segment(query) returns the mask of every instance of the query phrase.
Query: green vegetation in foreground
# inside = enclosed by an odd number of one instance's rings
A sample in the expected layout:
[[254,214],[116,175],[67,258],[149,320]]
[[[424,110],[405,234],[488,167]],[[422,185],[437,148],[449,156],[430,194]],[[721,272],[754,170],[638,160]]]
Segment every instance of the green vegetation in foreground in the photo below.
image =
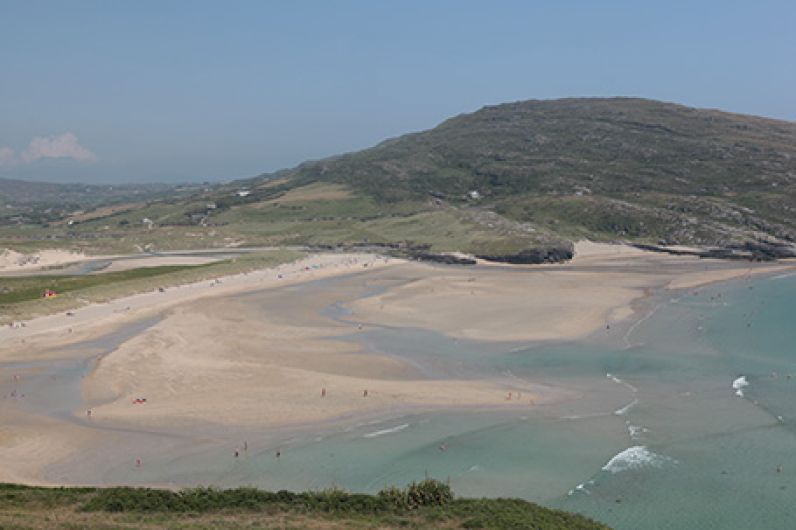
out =
[[[143,267],[125,271],[90,274],[82,276],[53,276],[49,275],[0,278],[0,322],[68,310],[89,302],[104,301],[151,290],[215,278],[274,266],[299,259],[306,254],[295,250],[280,249],[246,254],[232,259],[201,265]],[[48,288],[60,293],[58,297],[44,300],[41,295]]]
[[0,528],[240,528],[431,528],[472,528],[549,530],[566,529],[604,529],[609,528],[582,516],[545,508],[520,499],[455,499],[448,484],[430,479],[402,488],[388,488],[375,495],[355,494],[336,489],[315,492],[295,493],[289,491],[269,492],[251,488],[226,489],[200,488],[177,491],[137,488],[47,488],[0,484]]

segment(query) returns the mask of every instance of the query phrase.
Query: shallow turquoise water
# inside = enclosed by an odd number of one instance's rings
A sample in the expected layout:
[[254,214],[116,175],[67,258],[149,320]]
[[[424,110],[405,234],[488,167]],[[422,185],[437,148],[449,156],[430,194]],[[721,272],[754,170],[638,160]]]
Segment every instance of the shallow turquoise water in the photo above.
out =
[[[796,406],[796,276],[736,281],[648,300],[650,316],[628,331],[624,328],[605,330],[583,343],[537,345],[529,347],[457,341],[425,330],[384,329],[358,334],[367,348],[407,359],[429,378],[509,376],[580,392],[581,398],[509,412],[467,411],[390,415],[357,424],[342,423],[293,431],[203,433],[144,457],[148,465],[131,472],[129,458],[106,467],[100,480],[107,483],[172,483],[176,485],[214,484],[222,486],[253,485],[274,489],[315,489],[335,486],[370,492],[430,476],[449,480],[457,494],[465,496],[515,496],[588,515],[621,529],[693,528],[697,529],[796,528]],[[740,398],[731,384],[743,375],[748,383]],[[237,460],[229,455],[246,439],[249,447]],[[94,483],[97,477],[76,475],[72,468],[68,477]]]
[[[334,485],[357,491],[370,491],[430,476],[449,479],[458,495],[518,496],[563,509],[581,512],[621,529],[699,528],[795,528],[796,518],[791,507],[796,499],[796,320],[796,277],[737,281],[650,302],[651,315],[625,336],[625,330],[607,330],[587,343],[561,344],[519,348],[458,341],[425,331],[387,329],[365,333],[364,342],[371,349],[407,358],[429,377],[507,375],[581,391],[588,397],[516,412],[479,411],[417,414],[335,429],[326,428],[280,436],[263,434],[238,461],[222,457],[230,448],[178,457],[164,464],[174,483],[250,484],[273,489],[325,488]],[[743,398],[736,396],[732,382],[743,375],[748,382]],[[160,478],[145,474],[138,478],[143,482]]]
[[[614,473],[600,470],[591,475],[586,489],[553,501],[550,505],[587,514],[620,528],[796,528],[796,516],[791,509],[796,498],[796,436],[794,432],[794,406],[796,402],[796,378],[787,377],[796,371],[796,277],[784,277],[720,285],[690,293],[661,307],[637,334],[646,344],[627,353],[634,356],[636,350],[651,363],[628,372],[615,367],[614,371],[639,389],[639,403],[627,413],[628,422],[648,429],[633,442],[662,457],[633,469]],[[744,375],[748,383],[742,398],[733,394],[732,381]]]

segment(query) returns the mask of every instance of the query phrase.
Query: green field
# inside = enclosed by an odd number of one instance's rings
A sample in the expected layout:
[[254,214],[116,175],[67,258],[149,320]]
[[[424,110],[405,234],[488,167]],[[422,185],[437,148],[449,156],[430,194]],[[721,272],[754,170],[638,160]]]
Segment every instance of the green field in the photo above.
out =
[[139,268],[125,271],[94,274],[79,276],[29,276],[4,278],[0,279],[0,308],[12,304],[40,299],[46,289],[52,290],[61,295],[104,285],[119,284],[127,282],[164,276],[167,281],[175,273],[188,270],[199,270],[211,265],[201,265],[197,266],[163,266]]
[[[90,302],[104,301],[154,289],[195,282],[274,266],[299,259],[306,253],[292,250],[273,250],[245,254],[235,258],[203,265],[142,267],[125,271],[89,274],[81,276],[55,276],[49,275],[0,278],[0,323],[72,309]],[[60,293],[56,298],[43,299],[42,295],[47,288]]]

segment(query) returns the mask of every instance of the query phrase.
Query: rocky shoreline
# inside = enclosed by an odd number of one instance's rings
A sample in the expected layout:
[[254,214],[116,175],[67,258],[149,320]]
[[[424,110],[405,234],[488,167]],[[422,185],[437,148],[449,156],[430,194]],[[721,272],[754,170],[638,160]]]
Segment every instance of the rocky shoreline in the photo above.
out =
[[643,250],[681,256],[696,256],[702,258],[722,259],[726,260],[765,261],[775,261],[781,259],[796,258],[796,248],[791,245],[775,242],[747,242],[740,244],[728,245],[724,247],[701,250],[681,249],[655,245],[633,243],[629,244],[636,248]]
[[[552,246],[526,249],[515,253],[499,254],[480,254],[470,257],[452,253],[432,252],[429,245],[415,245],[404,243],[364,243],[360,244],[333,246],[329,245],[319,245],[307,248],[311,250],[357,252],[381,252],[393,256],[417,261],[453,265],[475,265],[478,259],[497,263],[518,264],[539,264],[564,263],[574,259],[574,245],[570,243]],[[680,256],[694,256],[706,259],[737,260],[761,262],[777,261],[781,259],[796,258],[796,246],[780,242],[748,241],[740,244],[732,244],[721,247],[702,249],[674,248],[669,246],[626,242],[616,242],[642,250]]]

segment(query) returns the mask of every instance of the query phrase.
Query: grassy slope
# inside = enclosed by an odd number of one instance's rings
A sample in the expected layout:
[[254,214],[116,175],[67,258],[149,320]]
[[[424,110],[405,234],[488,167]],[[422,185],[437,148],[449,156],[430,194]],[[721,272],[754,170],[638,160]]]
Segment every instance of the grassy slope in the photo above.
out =
[[[383,201],[402,201],[435,194],[463,208],[477,202],[517,221],[529,222],[567,236],[573,233],[599,238],[666,239],[672,242],[712,244],[754,237],[758,233],[785,239],[796,236],[796,124],[638,99],[617,98],[521,102],[491,107],[446,121],[435,129],[394,139],[366,151],[301,166],[294,177],[302,181],[325,180],[345,183]],[[476,189],[483,198],[467,202],[466,194]]]
[[385,495],[376,496],[346,493],[338,490],[311,493],[267,492],[252,489],[222,490],[197,489],[180,492],[121,488],[104,489],[84,488],[62,488],[52,489],[0,484],[0,527],[9,528],[239,528],[472,528],[557,530],[562,529],[598,530],[607,527],[581,516],[544,508],[529,502],[513,499],[442,499],[427,497],[411,506],[395,501],[393,488]]
[[[216,247],[234,244],[254,245],[384,243],[430,244],[435,250],[459,250],[475,253],[511,252],[581,238],[704,245],[724,245],[758,239],[796,241],[796,124],[640,99],[612,98],[520,102],[489,107],[450,119],[430,131],[402,136],[366,150],[310,163],[272,175],[210,188],[186,197],[153,201],[137,209],[118,212],[70,226],[59,224],[0,227],[0,245],[24,250],[56,246],[103,252],[129,252],[144,248],[167,249]],[[142,223],[144,217],[155,222],[151,230]],[[474,189],[481,195],[476,200],[467,196]],[[250,193],[242,198],[236,192],[244,188]]]
[[[254,201],[236,203],[211,211],[204,226],[186,222],[191,214],[210,200],[173,204],[156,203],[138,210],[121,212],[75,225],[28,226],[11,230],[0,228],[0,246],[27,252],[56,247],[68,248],[89,253],[125,253],[146,250],[169,250],[220,247],[235,244],[249,246],[325,245],[381,243],[427,244],[438,250],[491,251],[518,250],[539,241],[539,233],[518,233],[502,231],[455,207],[435,205],[426,200],[412,200],[395,203],[382,203],[371,197],[351,191],[349,196],[341,198],[338,191],[333,199],[323,199],[314,194],[306,199],[293,197],[282,203],[278,198],[278,192],[269,189]],[[141,221],[145,217],[156,223],[154,229],[148,229]]]

